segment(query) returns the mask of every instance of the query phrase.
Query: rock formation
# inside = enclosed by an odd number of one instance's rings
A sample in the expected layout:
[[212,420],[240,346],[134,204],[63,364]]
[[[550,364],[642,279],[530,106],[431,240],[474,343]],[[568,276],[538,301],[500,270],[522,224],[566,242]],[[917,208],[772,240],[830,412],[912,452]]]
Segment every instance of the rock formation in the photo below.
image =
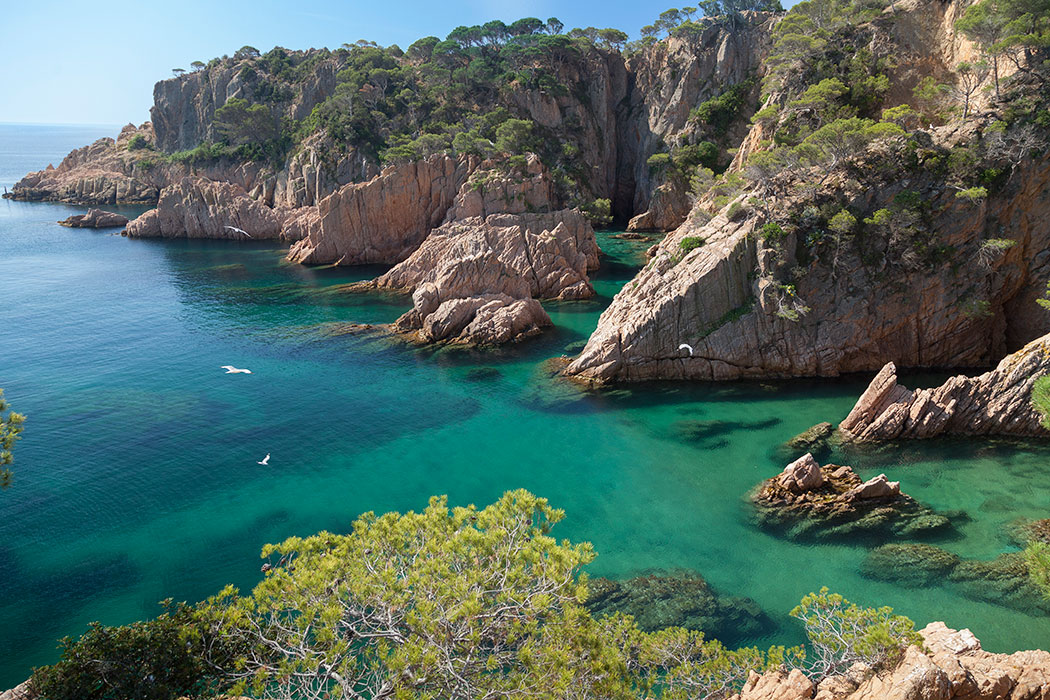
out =
[[761,527],[780,532],[793,539],[827,539],[872,536],[883,538],[907,537],[918,538],[944,533],[952,528],[950,520],[902,493],[898,482],[890,482],[883,473],[865,482],[848,466],[828,465],[821,467],[811,454],[807,454],[787,466],[780,475],[761,484],[752,495],[758,522]]
[[593,294],[586,272],[597,265],[598,250],[591,227],[577,209],[542,214],[496,214],[450,222],[435,230],[411,257],[372,283],[375,287],[412,291],[414,308],[395,323],[395,328],[408,334],[418,331],[422,340],[429,342],[452,339],[483,344],[496,344],[518,339],[550,324],[549,318],[535,298],[579,299]]
[[379,175],[367,182],[347,185],[321,200],[318,206],[318,220],[305,237],[289,253],[289,260],[309,264],[332,263],[338,264],[397,263],[407,258],[444,219],[462,185],[478,163],[467,158],[457,159],[444,155],[436,155],[424,160],[387,168]]
[[897,439],[928,438],[944,434],[987,435],[1050,436],[1050,431],[1043,427],[1041,414],[1032,404],[1032,389],[1036,380],[1050,372],[1050,334],[1031,342],[1019,351],[1004,358],[995,369],[975,377],[955,376],[937,388],[910,391],[898,383],[895,364],[889,362],[876,376],[850,413],[839,425],[844,439],[856,442],[871,442]]
[[934,621],[920,631],[926,649],[910,646],[892,668],[876,672],[860,664],[849,674],[828,677],[815,684],[798,671],[771,671],[764,674],[752,673],[740,694],[731,696],[730,700],[1042,700],[1050,697],[1050,653],[1043,651],[1021,651],[1010,655],[985,652],[976,637],[967,629],[956,631]]
[[125,226],[129,220],[122,215],[116,213],[104,211],[94,208],[90,208],[86,214],[71,216],[64,220],[57,222],[61,225],[73,228],[113,228]]
[[708,638],[716,638],[729,645],[745,640],[760,637],[769,632],[773,622],[751,598],[722,596],[710,586],[704,578],[693,572],[683,571],[642,576],[616,581],[604,578],[593,578],[588,581],[588,598],[586,605],[593,615],[600,616],[618,613],[631,615],[642,630],[651,632],[670,627],[682,627],[703,632]]
[[[939,259],[928,251],[922,259],[913,245],[884,231],[864,231],[864,245],[838,245],[803,226],[781,240],[763,237],[764,212],[750,210],[743,199],[731,203],[708,221],[701,204],[685,224],[660,242],[649,265],[615,297],[580,356],[567,368],[569,376],[596,381],[680,378],[714,380],[754,377],[834,376],[845,372],[875,371],[889,361],[908,367],[983,367],[1050,329],[1050,318],[1034,303],[1050,277],[1050,259],[1041,252],[1050,246],[1050,231],[1039,223],[1050,216],[1050,201],[1040,195],[1050,184],[1050,158],[1039,157],[1019,166],[1006,187],[976,205],[963,199],[926,170],[890,178],[880,172],[880,162],[900,162],[903,140],[866,155],[849,172],[871,180],[863,184],[844,172],[832,174],[815,200],[803,192],[777,205],[782,215],[802,217],[815,202],[846,202],[845,209],[870,213],[890,205],[900,193],[916,193],[931,214],[926,235],[945,251]],[[1014,243],[989,259],[982,254],[989,238],[1006,239]],[[973,139],[974,124],[943,136],[946,144]],[[695,348],[691,356],[677,349],[682,342]]]
[[[272,209],[249,197],[245,191],[236,185],[199,178],[185,178],[162,191],[157,207],[143,214],[128,224],[126,231],[129,237],[198,238],[211,238],[236,240],[281,238],[285,219],[293,216],[291,212],[284,212]],[[237,228],[247,232],[248,236],[232,229]],[[300,233],[300,228],[290,228],[294,233]]]

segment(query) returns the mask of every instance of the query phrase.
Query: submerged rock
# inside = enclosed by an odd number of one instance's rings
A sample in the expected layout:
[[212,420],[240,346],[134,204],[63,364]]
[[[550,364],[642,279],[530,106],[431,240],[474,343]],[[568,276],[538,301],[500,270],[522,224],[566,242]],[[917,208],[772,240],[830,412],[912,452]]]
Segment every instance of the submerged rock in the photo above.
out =
[[706,636],[716,638],[727,644],[763,636],[771,630],[773,622],[750,598],[720,596],[700,575],[690,572],[677,572],[672,574],[642,576],[621,581],[599,578],[589,580],[589,596],[586,606],[595,615],[622,613],[632,615],[640,628],[646,631],[653,631],[673,626],[702,631]]
[[786,443],[787,447],[791,449],[813,451],[825,448],[834,431],[833,425],[829,422],[822,422],[815,425],[791,439]]
[[1038,378],[1050,372],[1050,334],[1028,344],[1019,351],[1004,358],[994,370],[975,377],[955,376],[937,388],[911,391],[898,384],[895,363],[889,363],[879,372],[840,427],[844,439],[855,442],[873,442],[897,439],[928,438],[944,434],[985,435],[1010,435],[1050,437],[1050,431],[1043,427],[1041,416],[1031,402],[1033,385]]
[[883,539],[900,537],[921,538],[944,534],[952,529],[951,520],[900,492],[899,482],[889,482],[885,475],[881,474],[865,482],[848,466],[828,465],[821,467],[809,453],[787,466],[780,475],[764,482],[751,494],[760,527],[780,532],[793,539],[816,539],[853,538],[865,536]]
[[866,578],[893,582],[900,585],[914,587],[936,585],[953,570],[960,561],[959,557],[943,549],[927,544],[894,544],[882,545],[871,551],[865,558],[861,565],[861,572]]
[[90,208],[86,214],[71,216],[64,220],[58,222],[60,225],[75,228],[115,228],[125,226],[129,220],[124,216],[116,213],[104,211],[96,208]]

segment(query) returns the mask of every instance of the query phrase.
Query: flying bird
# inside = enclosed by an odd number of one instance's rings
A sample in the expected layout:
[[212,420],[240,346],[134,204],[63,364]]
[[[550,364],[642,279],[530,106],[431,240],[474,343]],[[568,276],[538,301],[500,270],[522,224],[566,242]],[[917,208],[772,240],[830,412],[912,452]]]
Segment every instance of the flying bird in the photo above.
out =
[[229,365],[221,366],[222,369],[225,369],[227,374],[234,373],[239,373],[252,374],[251,370],[245,369],[239,369]]
[[267,466],[270,459],[270,453],[268,453],[262,461],[258,461],[257,464]]
[[252,236],[242,229],[229,225],[225,225],[224,228],[230,230],[240,233],[252,239]]
[[688,344],[682,343],[684,344],[679,345],[678,350],[687,349],[688,349],[690,356],[693,356],[693,347]]

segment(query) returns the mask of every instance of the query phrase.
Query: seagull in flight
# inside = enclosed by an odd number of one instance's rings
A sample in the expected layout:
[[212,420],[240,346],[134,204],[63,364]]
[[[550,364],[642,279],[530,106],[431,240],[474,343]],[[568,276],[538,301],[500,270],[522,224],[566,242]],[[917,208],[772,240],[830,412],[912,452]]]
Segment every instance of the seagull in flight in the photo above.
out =
[[239,369],[229,365],[221,366],[222,369],[225,369],[227,374],[233,373],[237,373],[252,374],[251,370],[247,369]]
[[268,453],[262,461],[258,461],[257,464],[267,466],[270,459],[270,453]]
[[252,236],[242,229],[233,226],[227,225],[223,228],[237,232],[246,236],[252,239]]
[[693,356],[694,352],[692,346],[684,343],[679,345],[678,350],[687,349],[688,349],[690,356]]

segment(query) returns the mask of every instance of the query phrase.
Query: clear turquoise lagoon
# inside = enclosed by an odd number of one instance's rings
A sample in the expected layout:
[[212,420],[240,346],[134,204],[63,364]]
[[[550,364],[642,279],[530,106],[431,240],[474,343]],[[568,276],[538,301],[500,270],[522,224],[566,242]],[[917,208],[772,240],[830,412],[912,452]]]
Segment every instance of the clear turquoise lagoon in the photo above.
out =
[[[15,408],[29,417],[16,451],[14,486],[0,493],[0,689],[21,682],[34,666],[55,661],[57,637],[80,634],[92,619],[115,625],[157,614],[160,599],[200,600],[230,582],[248,590],[258,579],[262,544],[325,529],[344,532],[359,512],[420,509],[432,494],[447,494],[453,503],[486,505],[510,488],[527,487],[568,512],[559,535],[593,542],[600,555],[589,572],[618,578],[666,568],[695,570],[722,593],[749,596],[775,619],[777,631],[752,643],[798,642],[802,635],[786,614],[804,594],[825,585],[864,605],[890,605],[923,625],[933,619],[971,628],[990,650],[1007,651],[1050,644],[1050,618],[964,598],[954,588],[906,589],[859,576],[865,545],[800,545],[762,533],[751,524],[746,492],[784,466],[780,444],[820,420],[841,420],[869,379],[721,384],[655,384],[584,393],[549,376],[545,360],[578,351],[612,297],[643,261],[646,244],[600,238],[606,254],[594,301],[547,304],[557,327],[532,342],[494,352],[416,349],[370,335],[343,333],[347,324],[390,322],[410,306],[405,297],[345,293],[340,286],[375,276],[382,268],[320,269],[288,264],[276,244],[130,240],[108,231],[66,230],[54,222],[87,208],[4,200],[0,202],[0,385]],[[1017,518],[1050,517],[1050,444],[956,440],[835,456],[868,476],[884,471],[918,499],[938,509],[964,509],[970,516],[956,539],[939,544],[965,557],[989,559],[1012,549],[1003,527]],[[0,126],[0,185],[5,185],[116,128]],[[250,367],[252,375],[226,375],[219,366]]]

